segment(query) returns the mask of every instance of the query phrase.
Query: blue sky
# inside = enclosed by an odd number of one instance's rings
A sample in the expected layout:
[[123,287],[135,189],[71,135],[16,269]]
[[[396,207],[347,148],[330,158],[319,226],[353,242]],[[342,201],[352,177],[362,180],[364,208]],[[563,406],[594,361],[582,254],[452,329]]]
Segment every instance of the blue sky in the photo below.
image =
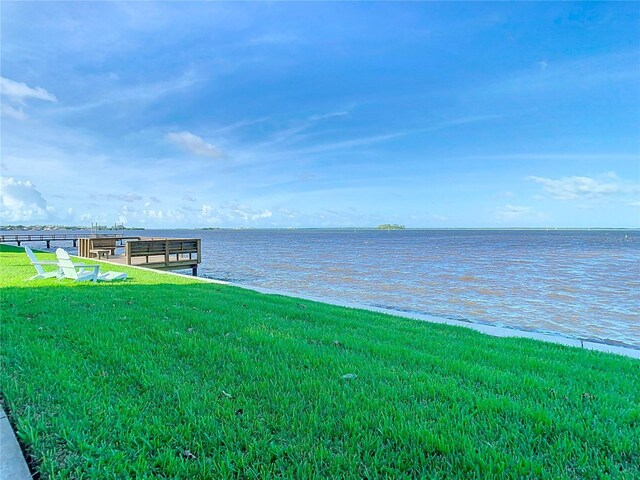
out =
[[0,210],[2,223],[114,224],[151,227],[291,227],[370,226],[391,222],[416,227],[640,227],[640,3],[171,3],[1,2],[2,196]]

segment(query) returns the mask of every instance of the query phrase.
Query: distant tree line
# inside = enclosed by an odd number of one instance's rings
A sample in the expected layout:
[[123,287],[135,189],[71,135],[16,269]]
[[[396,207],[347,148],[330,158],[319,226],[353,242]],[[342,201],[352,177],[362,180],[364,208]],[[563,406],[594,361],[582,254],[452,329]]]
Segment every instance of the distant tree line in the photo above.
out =
[[402,230],[406,228],[404,225],[396,224],[382,224],[377,227],[377,229],[386,230]]

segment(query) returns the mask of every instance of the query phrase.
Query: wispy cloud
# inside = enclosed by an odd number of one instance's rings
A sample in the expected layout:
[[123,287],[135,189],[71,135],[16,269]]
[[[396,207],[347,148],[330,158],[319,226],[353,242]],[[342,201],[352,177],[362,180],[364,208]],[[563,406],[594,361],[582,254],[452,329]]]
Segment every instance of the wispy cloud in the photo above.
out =
[[348,116],[350,112],[347,110],[341,110],[327,113],[312,115],[301,120],[293,121],[288,127],[275,132],[267,142],[264,142],[262,146],[272,146],[289,141],[297,137],[301,133],[311,128],[321,121],[339,117]]
[[542,185],[545,192],[555,199],[564,200],[586,200],[599,199],[608,196],[630,191],[633,187],[621,181],[613,172],[600,178],[595,178],[579,176],[573,176],[554,179],[535,176],[528,177],[528,179]]
[[53,102],[57,102],[55,95],[54,95],[43,88],[39,87],[32,88],[24,83],[18,82],[2,77],[0,77],[0,91],[3,96],[21,104],[23,104],[26,99],[30,98]]
[[40,87],[31,87],[24,83],[14,81],[0,76],[0,93],[3,99],[1,110],[2,115],[8,117],[18,120],[25,120],[29,116],[24,112],[24,107],[27,99],[32,99],[53,102],[57,102],[55,95]]
[[293,153],[300,154],[308,154],[319,153],[336,150],[347,149],[379,143],[405,136],[417,132],[414,130],[409,130],[405,131],[401,131],[385,134],[362,137],[336,142],[326,143],[303,149],[298,150]]
[[119,89],[112,95],[112,99],[118,99],[121,101],[131,101],[131,100],[151,102],[176,92],[187,90],[199,81],[199,77],[194,70],[188,70],[178,77],[156,82],[125,87],[124,89]]
[[356,147],[361,147],[384,142],[411,135],[436,131],[468,124],[496,120],[504,117],[504,115],[494,114],[488,114],[455,118],[432,123],[432,124],[422,127],[375,135],[355,138],[336,142],[327,142],[314,146],[296,151],[295,154],[309,154],[326,152],[336,150],[350,149]]
[[211,132],[217,134],[223,134],[231,132],[238,130],[261,123],[268,121],[270,117],[262,117],[257,119],[247,120],[243,120],[227,125],[213,129]]
[[224,157],[224,153],[213,145],[207,142],[200,137],[184,130],[184,132],[170,133],[165,136],[167,140],[196,155],[208,157],[214,159],[218,159]]
[[456,118],[449,120],[445,120],[441,122],[424,128],[422,131],[434,131],[462,125],[479,123],[493,120],[497,120],[506,117],[502,114],[488,114],[486,115],[479,115]]
[[57,113],[73,113],[86,111],[106,106],[120,105],[124,104],[127,106],[143,104],[151,104],[169,95],[189,90],[189,88],[196,84],[200,79],[194,70],[189,70],[178,77],[160,81],[121,86],[116,84],[112,84],[106,88],[106,90],[96,95],[97,98],[83,103],[74,104],[57,109]]
[[318,120],[323,120],[336,117],[341,117],[349,115],[350,112],[347,110],[343,110],[345,111],[340,111],[330,112],[325,114],[313,115],[309,117],[308,116],[308,121],[313,122],[320,121]]

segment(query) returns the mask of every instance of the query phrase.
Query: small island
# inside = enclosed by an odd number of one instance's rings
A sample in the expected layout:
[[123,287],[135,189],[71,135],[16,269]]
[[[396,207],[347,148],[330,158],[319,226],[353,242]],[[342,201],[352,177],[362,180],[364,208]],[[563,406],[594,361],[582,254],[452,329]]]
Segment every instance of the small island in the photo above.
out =
[[396,224],[382,224],[377,227],[377,229],[382,230],[404,230],[406,227],[404,225]]

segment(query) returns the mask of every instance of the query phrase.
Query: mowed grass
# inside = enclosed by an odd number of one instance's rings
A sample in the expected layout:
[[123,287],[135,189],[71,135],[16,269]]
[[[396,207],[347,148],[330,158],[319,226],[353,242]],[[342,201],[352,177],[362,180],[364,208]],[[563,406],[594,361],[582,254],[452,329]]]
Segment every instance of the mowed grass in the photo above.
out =
[[126,282],[93,284],[52,280],[24,282],[34,273],[22,249],[2,247],[0,278],[2,289],[1,395],[34,470],[44,478],[640,478],[640,361],[524,339],[492,338],[466,329],[433,324],[272,295],[134,269],[104,265],[103,269],[126,270],[130,278]]

